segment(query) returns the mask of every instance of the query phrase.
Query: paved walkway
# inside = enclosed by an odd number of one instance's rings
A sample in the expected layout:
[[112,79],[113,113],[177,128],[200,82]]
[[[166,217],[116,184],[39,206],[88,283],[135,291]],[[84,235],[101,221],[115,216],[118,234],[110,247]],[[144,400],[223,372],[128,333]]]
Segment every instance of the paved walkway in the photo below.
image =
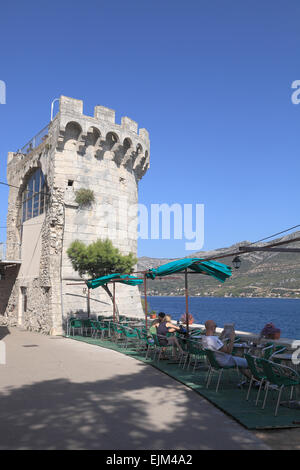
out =
[[[166,450],[177,449],[183,450],[204,449],[265,449],[266,445],[252,433],[246,430],[191,390],[148,365],[116,352],[69,339],[45,336],[10,327],[9,332],[3,339],[6,345],[7,365],[0,365],[0,449],[91,449],[122,450],[143,449]],[[2,337],[6,331],[2,327]]]

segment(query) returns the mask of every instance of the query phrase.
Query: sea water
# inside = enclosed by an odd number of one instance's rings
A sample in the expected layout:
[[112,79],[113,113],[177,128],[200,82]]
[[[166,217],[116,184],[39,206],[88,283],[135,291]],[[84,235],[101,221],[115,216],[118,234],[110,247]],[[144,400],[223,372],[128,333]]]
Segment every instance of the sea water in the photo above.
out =
[[[193,315],[195,323],[204,324],[207,319],[214,319],[218,327],[223,327],[225,323],[234,323],[236,330],[246,331],[259,334],[266,323],[272,322],[277,328],[281,329],[281,337],[293,339],[300,339],[300,299],[246,298],[227,298],[205,297],[189,297],[189,312]],[[155,296],[148,296],[149,310],[162,311],[171,315],[173,320],[178,320],[185,312],[185,297]]]

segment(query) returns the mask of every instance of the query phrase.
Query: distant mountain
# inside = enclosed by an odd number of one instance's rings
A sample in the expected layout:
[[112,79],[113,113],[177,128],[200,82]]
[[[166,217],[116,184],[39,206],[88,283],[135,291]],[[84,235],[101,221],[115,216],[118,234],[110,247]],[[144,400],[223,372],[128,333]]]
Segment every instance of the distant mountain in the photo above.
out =
[[[240,255],[242,263],[238,270],[232,268],[233,276],[223,284],[213,278],[199,274],[189,276],[189,292],[190,296],[251,297],[285,297],[300,298],[300,253],[271,253],[258,251]],[[150,295],[184,295],[184,275],[175,273],[171,278],[158,278],[154,281],[148,280],[148,291]],[[188,257],[204,257],[217,256],[224,253],[225,257],[215,260],[231,266],[233,256],[226,257],[226,253],[237,251],[239,246],[248,245],[249,241],[244,241],[228,247],[209,251],[201,251],[193,254]],[[171,259],[165,259],[142,257],[138,260],[138,271],[145,270],[172,261]],[[296,237],[300,237],[300,230],[284,237],[271,241],[276,242],[290,240]],[[300,242],[293,242],[283,246],[300,248]],[[258,244],[255,246],[265,246],[269,243]]]

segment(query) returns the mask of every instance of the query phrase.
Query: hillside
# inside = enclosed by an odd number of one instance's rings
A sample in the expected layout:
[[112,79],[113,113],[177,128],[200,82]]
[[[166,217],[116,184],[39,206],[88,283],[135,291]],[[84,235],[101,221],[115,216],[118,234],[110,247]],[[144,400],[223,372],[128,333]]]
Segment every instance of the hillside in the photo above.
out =
[[[199,274],[189,276],[189,295],[194,296],[222,296],[245,297],[283,297],[300,298],[300,253],[283,253],[251,252],[240,256],[242,262],[239,270],[233,269],[233,276],[223,284],[210,277]],[[148,281],[148,295],[184,295],[184,278],[183,274],[172,275],[172,279],[164,278]],[[239,246],[247,244],[251,242],[243,241],[232,246],[211,251],[193,253],[192,257],[207,257],[237,251]],[[138,271],[145,270],[172,261],[171,259],[162,259],[141,257],[138,262]],[[300,236],[300,230],[271,242],[289,240]],[[232,264],[232,256],[216,260],[228,265]],[[288,244],[288,248],[295,247],[300,248],[300,241]],[[256,246],[263,246],[267,244],[260,244]]]

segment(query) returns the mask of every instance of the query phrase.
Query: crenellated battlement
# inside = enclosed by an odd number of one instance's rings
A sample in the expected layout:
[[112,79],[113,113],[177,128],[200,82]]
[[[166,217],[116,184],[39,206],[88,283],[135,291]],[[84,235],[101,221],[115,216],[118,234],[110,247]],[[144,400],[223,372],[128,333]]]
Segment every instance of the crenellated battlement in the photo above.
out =
[[121,124],[115,123],[115,111],[109,108],[98,105],[94,107],[94,116],[83,115],[83,101],[68,97],[60,96],[59,111],[53,120],[24,146],[19,151],[8,153],[8,165],[15,164],[23,159],[31,160],[34,155],[44,153],[50,149],[61,153],[72,142],[73,148],[79,155],[84,156],[88,150],[89,156],[92,152],[97,160],[107,159],[114,160],[118,166],[122,166],[133,172],[139,181],[150,167],[150,143],[148,130],[142,128],[138,129],[138,123],[127,116],[121,117]]
[[117,124],[115,121],[115,111],[109,108],[99,105],[95,106],[94,111],[94,116],[83,115],[83,101],[68,97],[60,96],[59,111],[61,118],[61,126],[65,125],[71,115],[75,121],[81,121],[83,125],[83,131],[86,130],[83,122],[89,123],[89,121],[94,122],[96,121],[105,125],[113,125],[113,128],[117,131],[124,132],[128,132],[135,134],[149,144],[149,134],[147,130],[143,128],[138,129],[138,123],[127,116],[121,117],[121,124]]
[[143,128],[138,129],[138,123],[126,116],[121,118],[121,124],[116,124],[115,119],[115,111],[109,108],[98,105],[94,107],[94,116],[88,116],[83,114],[83,101],[63,96],[60,99],[59,112],[55,119],[57,128],[57,143],[56,147],[58,151],[63,151],[67,142],[71,140],[75,143],[77,142],[77,153],[84,155],[87,148],[94,147],[94,154],[98,159],[104,158],[105,152],[112,152],[112,158],[119,165],[124,165],[128,170],[133,170],[138,180],[143,176],[149,167],[150,147],[149,134],[147,130]]

